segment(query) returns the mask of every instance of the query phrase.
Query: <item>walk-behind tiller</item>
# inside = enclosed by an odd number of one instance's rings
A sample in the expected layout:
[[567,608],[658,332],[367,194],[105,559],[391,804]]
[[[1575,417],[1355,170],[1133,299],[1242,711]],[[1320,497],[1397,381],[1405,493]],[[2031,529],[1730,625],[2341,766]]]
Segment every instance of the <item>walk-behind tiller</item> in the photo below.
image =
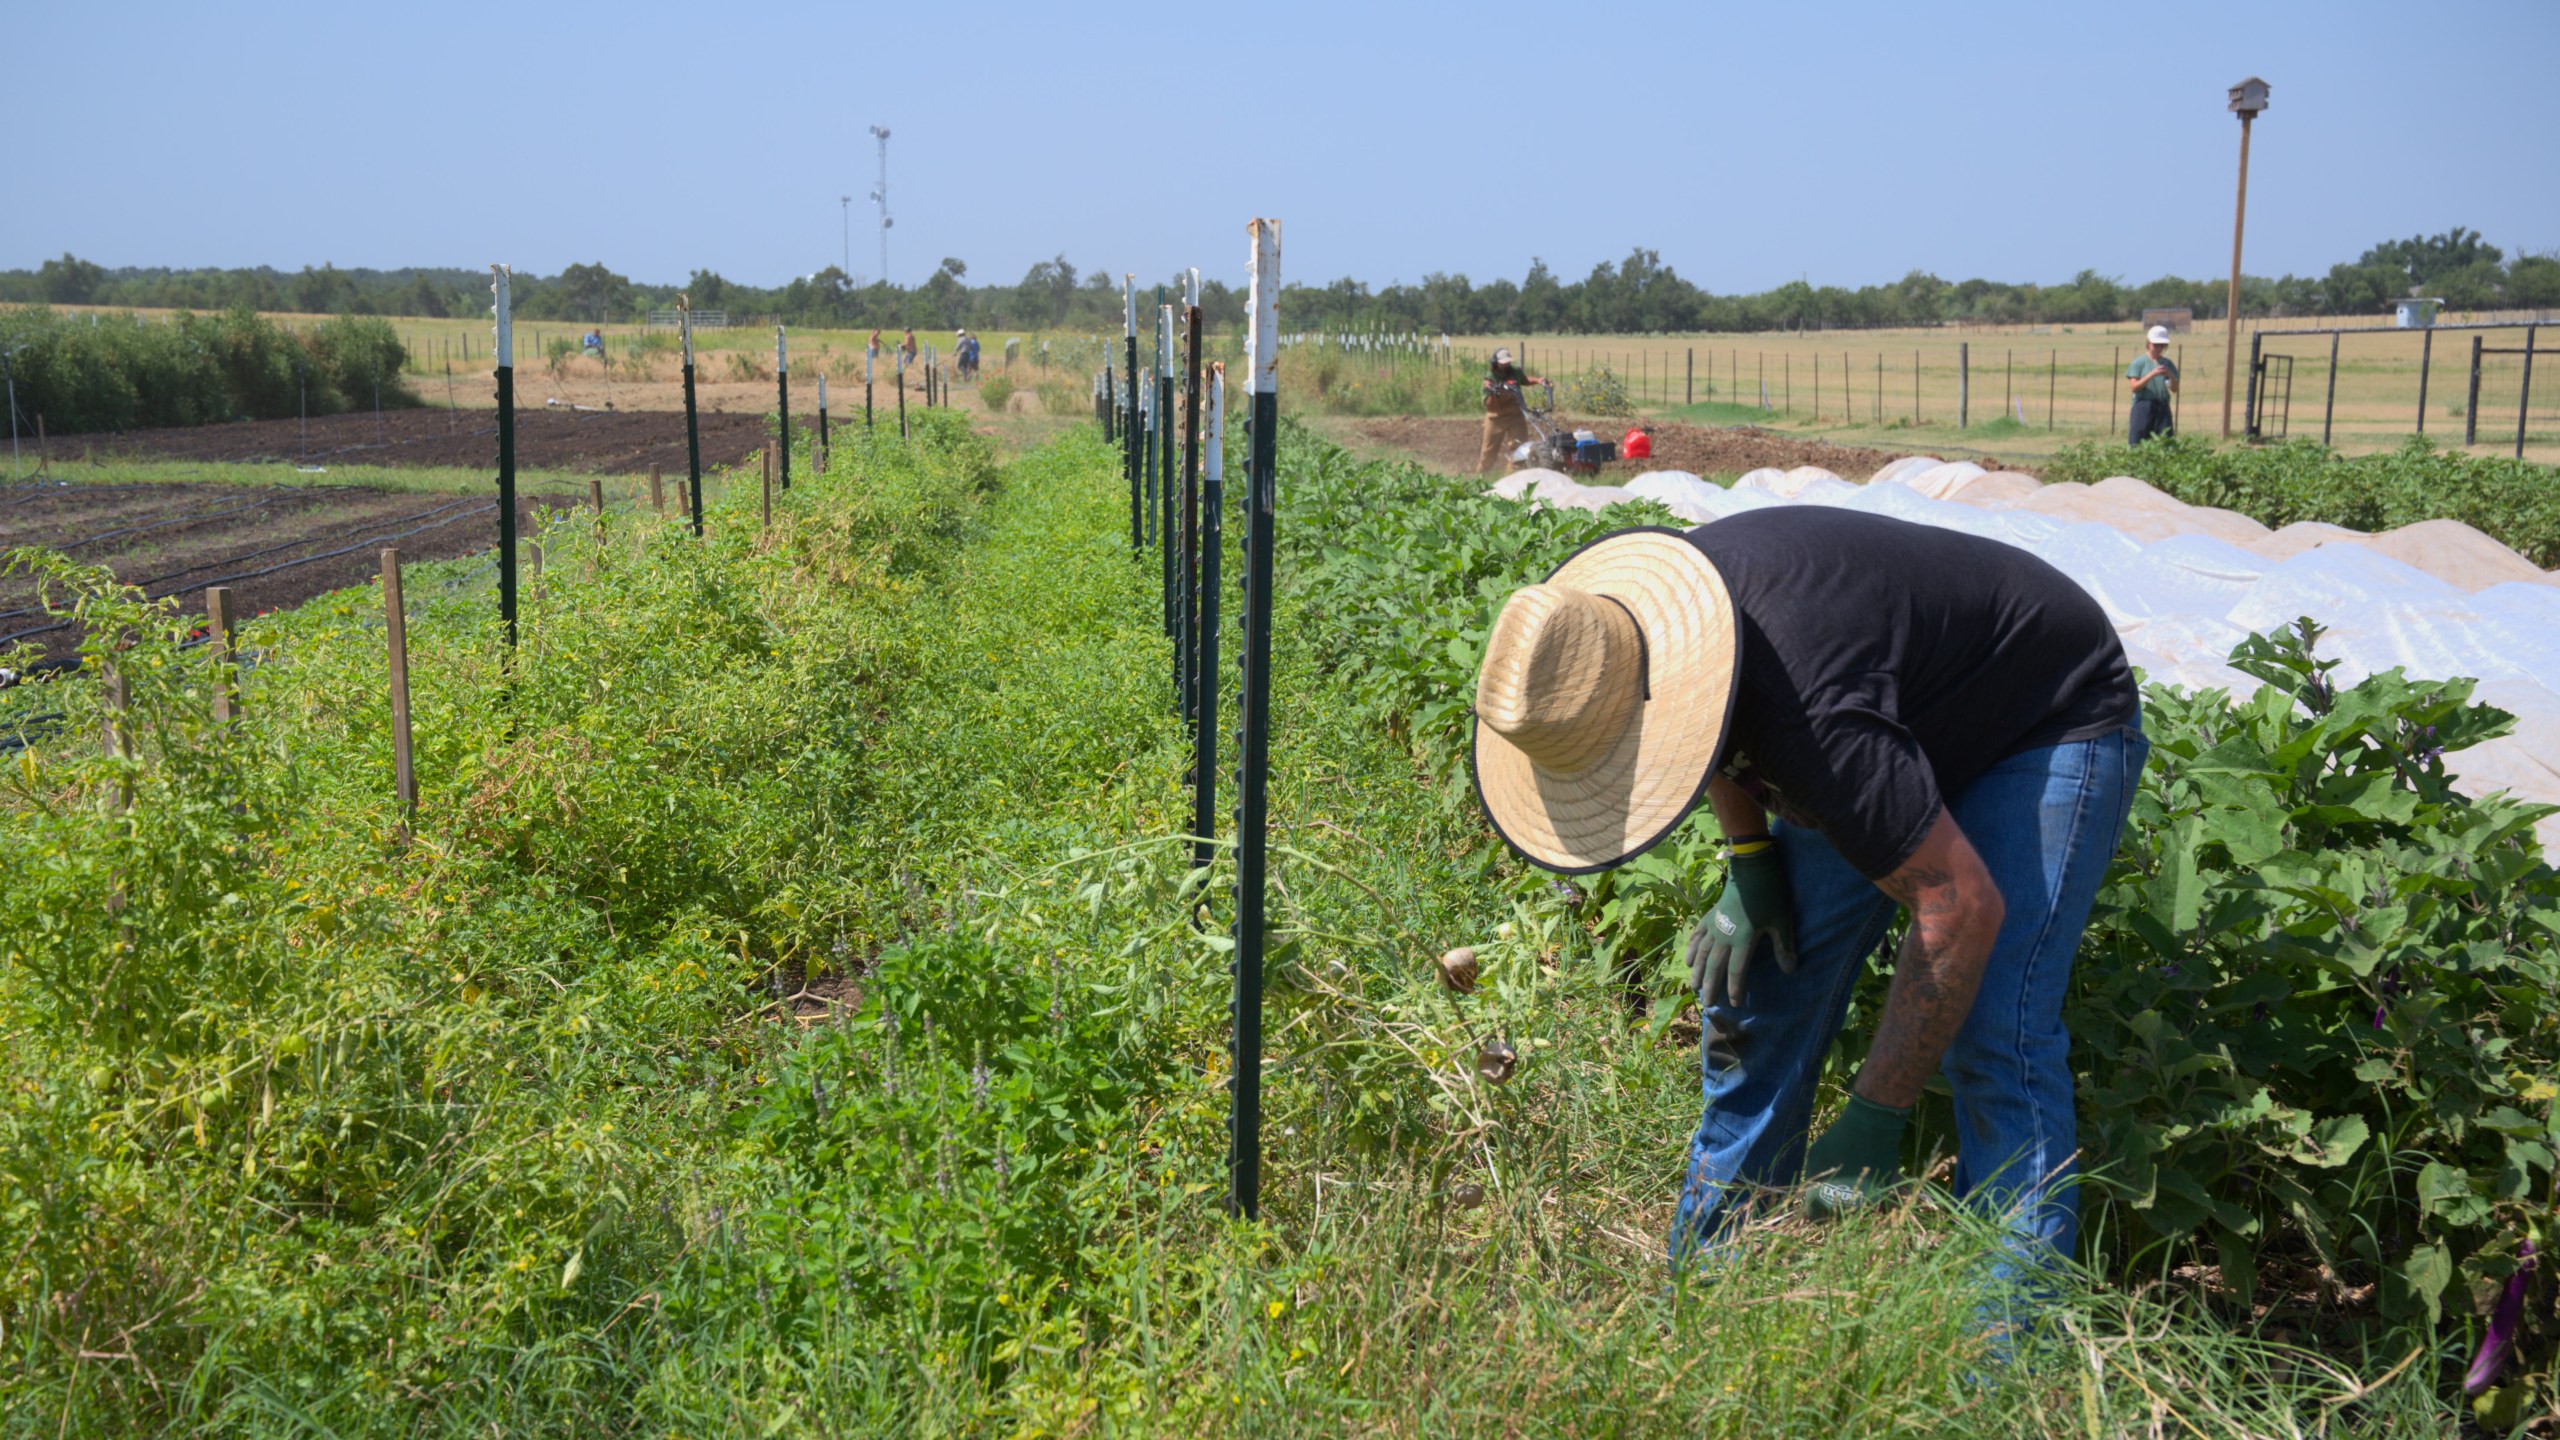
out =
[[1532,431],[1532,439],[1515,448],[1512,458],[1524,464],[1552,469],[1570,475],[1596,475],[1603,464],[1618,458],[1616,442],[1599,439],[1589,430],[1567,431],[1555,418],[1552,382],[1536,387],[1537,404],[1532,403],[1530,390],[1512,383],[1508,387],[1519,397],[1521,413]]

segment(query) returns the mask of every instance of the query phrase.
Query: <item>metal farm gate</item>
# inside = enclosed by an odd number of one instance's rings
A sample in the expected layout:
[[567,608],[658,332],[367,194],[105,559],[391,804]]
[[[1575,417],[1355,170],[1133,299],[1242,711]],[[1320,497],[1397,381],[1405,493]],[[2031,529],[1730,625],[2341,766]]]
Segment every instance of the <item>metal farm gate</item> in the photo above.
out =
[[2292,395],[2293,359],[2291,355],[2268,354],[2253,358],[2247,404],[2247,436],[2253,440],[2266,438],[2285,439],[2289,432],[2289,414]]

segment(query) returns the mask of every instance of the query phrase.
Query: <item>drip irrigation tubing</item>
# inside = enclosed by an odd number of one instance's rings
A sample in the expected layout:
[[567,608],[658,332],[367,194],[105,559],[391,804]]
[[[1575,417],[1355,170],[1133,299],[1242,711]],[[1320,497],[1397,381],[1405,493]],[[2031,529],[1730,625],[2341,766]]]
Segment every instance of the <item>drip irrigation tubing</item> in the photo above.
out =
[[117,537],[236,514],[264,507],[283,497],[271,495],[250,502],[210,510],[194,511],[163,520],[111,529],[52,547],[62,553]]
[[[175,570],[126,582],[137,588],[144,588],[215,566],[234,565],[298,546],[327,543],[328,537],[307,535],[250,551],[211,559]],[[462,498],[399,518],[392,523],[405,523],[424,520],[472,503],[470,498]],[[27,606],[0,612],[0,621],[45,612],[45,606]]]
[[[320,538],[302,537],[259,549],[207,561],[131,582],[138,587],[147,587],[215,566],[238,564],[299,545],[324,543]],[[424,520],[472,503],[472,499],[464,498],[398,518],[394,523],[405,523]]]
[[[207,588],[259,578],[303,565],[356,552],[369,546],[402,539],[478,515],[494,512],[498,506],[493,502],[396,533],[371,537],[340,548],[298,558],[258,569],[196,582],[148,598],[155,601],[173,599]],[[0,646],[69,628],[76,621],[67,619],[56,624],[0,636]]]

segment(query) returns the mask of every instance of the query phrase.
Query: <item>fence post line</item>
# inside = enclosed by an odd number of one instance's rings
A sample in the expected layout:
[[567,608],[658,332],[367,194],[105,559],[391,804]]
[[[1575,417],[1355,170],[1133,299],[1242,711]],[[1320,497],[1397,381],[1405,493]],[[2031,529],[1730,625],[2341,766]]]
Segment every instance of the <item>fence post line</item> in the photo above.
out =
[[2332,334],[2332,347],[2327,370],[2322,439],[2323,447],[2330,445],[2334,410],[2338,359],[2341,336],[2333,329]]
[[511,653],[518,640],[518,602],[516,488],[512,346],[513,339],[510,297],[511,269],[503,264],[492,264],[495,377],[497,402],[499,574],[501,616]]
[[790,486],[790,418],[787,347],[784,327],[778,321],[775,326],[775,342],[779,415],[778,431],[781,453],[778,464],[780,488],[787,492]]
[[817,376],[817,430],[816,447],[813,459],[813,470],[822,477],[827,471],[829,442],[829,420],[826,387],[827,376],[823,362]]
[[418,804],[414,769],[409,681],[400,550],[388,547],[380,552],[381,576],[386,622],[390,710],[391,714],[395,793],[404,832],[412,821]]
[[1280,288],[1280,224],[1275,218],[1251,221],[1249,340],[1251,426],[1248,480],[1244,646],[1241,669],[1239,777],[1237,811],[1238,880],[1236,917],[1230,1206],[1238,1216],[1258,1219],[1266,839],[1274,532],[1276,523],[1277,333],[1276,299]]
[[2477,414],[2481,375],[2483,337],[2476,333],[2472,336],[2468,387],[2465,407],[2464,444],[2467,448],[2476,442]]
[[688,462],[688,500],[692,533],[699,539],[704,533],[704,518],[695,377],[695,363],[690,319],[689,294],[680,294],[678,309],[683,361],[681,369],[685,410]]
[[2426,401],[2431,368],[2432,326],[2422,331],[2422,349],[2421,370],[2416,411],[2416,434],[2423,436],[2426,418]]
[[898,403],[899,433],[902,443],[909,438],[909,424],[907,414],[905,377],[907,366],[907,356],[902,344],[898,354],[895,379]]
[[1196,727],[1198,711],[1197,676],[1192,667],[1193,642],[1197,632],[1200,502],[1198,479],[1201,454],[1202,323],[1199,270],[1188,270],[1185,300],[1185,414],[1177,604],[1180,612],[1176,649],[1176,680],[1179,711],[1184,722]]
[[237,682],[237,655],[234,619],[231,612],[231,590],[226,586],[213,586],[206,591],[208,639],[215,651],[218,675],[212,702],[212,713],[217,722],[230,722],[241,712]]
[[2523,373],[2519,397],[2519,409],[2514,454],[2515,459],[2522,460],[2527,432],[2531,379],[2537,326],[2527,325],[2523,358]]
[[1958,429],[1969,429],[1969,342],[1959,342],[1959,408]]
[[864,370],[865,410],[865,430],[870,431],[874,425],[873,386],[873,368],[877,353],[876,346],[866,344]]

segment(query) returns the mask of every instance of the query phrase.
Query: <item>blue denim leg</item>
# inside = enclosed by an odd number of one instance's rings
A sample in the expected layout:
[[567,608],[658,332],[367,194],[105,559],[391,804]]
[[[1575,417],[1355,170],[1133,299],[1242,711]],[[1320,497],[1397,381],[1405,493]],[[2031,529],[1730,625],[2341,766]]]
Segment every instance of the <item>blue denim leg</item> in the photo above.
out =
[[2062,1009],[2073,965],[2095,898],[2118,844],[2149,748],[2138,729],[2008,756],[1969,786],[1951,808],[1956,821],[1982,859],[2004,902],[2005,916],[1971,1011],[1941,1067],[1952,1088],[1959,1143],[1956,1193],[2013,1218],[2017,1260],[2036,1266],[2073,1253],[2078,1225],[2076,1116]]
[[1755,1188],[1792,1186],[1800,1175],[1812,1099],[1822,1064],[1840,1029],[1855,980],[1878,945],[1894,910],[1893,902],[1839,856],[1819,832],[1780,823],[1772,826],[1791,890],[1799,966],[1793,975],[1782,974],[1766,952],[1752,959],[1744,1005],[1718,1004],[1702,1015],[1703,1118],[1693,1140],[1669,1245],[1675,1261],[1738,1220]]

